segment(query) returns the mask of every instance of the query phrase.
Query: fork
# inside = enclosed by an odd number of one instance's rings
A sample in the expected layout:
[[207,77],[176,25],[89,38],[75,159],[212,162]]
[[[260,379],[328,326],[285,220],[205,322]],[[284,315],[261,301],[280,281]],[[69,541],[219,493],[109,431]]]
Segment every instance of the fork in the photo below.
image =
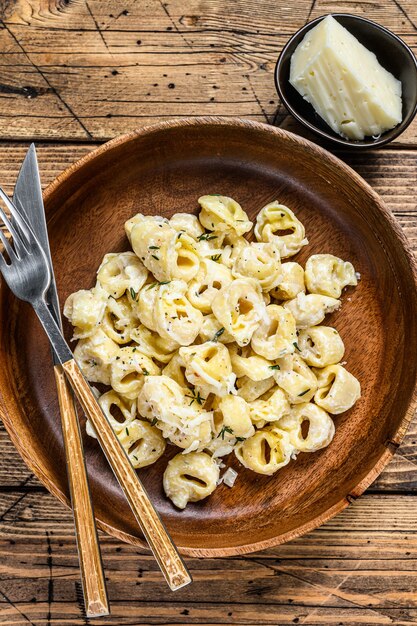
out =
[[29,225],[0,186],[0,197],[10,212],[13,220],[13,225],[0,206],[0,217],[13,240],[13,246],[0,228],[0,238],[9,261],[0,252],[0,271],[9,287],[16,297],[31,304],[47,335],[54,351],[72,387],[95,430],[98,440],[139,524],[168,584],[173,591],[190,583],[192,579],[187,569],[138,477],[108,420],[102,411],[88,383],[84,377],[46,303],[46,295],[51,279],[51,275],[45,254]]

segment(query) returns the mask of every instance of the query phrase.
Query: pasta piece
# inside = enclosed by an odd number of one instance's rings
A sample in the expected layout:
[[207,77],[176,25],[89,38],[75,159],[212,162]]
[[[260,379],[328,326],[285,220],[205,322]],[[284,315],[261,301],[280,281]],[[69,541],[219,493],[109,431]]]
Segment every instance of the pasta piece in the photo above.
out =
[[330,254],[317,254],[310,257],[307,261],[305,267],[305,279],[307,288],[309,292],[335,298],[340,298],[343,288],[349,285],[353,286],[357,286],[357,277],[353,266],[350,262],[346,262],[339,258]]
[[211,312],[211,305],[213,300],[222,288],[228,285],[232,282],[233,278],[231,271],[226,267],[210,259],[203,259],[200,263],[200,268],[197,274],[189,284],[187,294],[188,299],[194,307],[207,314]]
[[185,365],[179,353],[180,352],[176,352],[169,362],[162,371],[162,374],[172,379],[180,385],[180,387],[185,388],[190,385],[188,381],[185,376]]
[[205,410],[203,406],[204,399],[198,394],[190,390],[181,387],[173,380],[164,375],[160,376],[147,376],[138,398],[138,413],[153,422],[161,430],[164,437],[187,452],[204,449],[211,439],[213,427],[213,413]]
[[230,269],[232,269],[237,258],[241,253],[243,249],[249,247],[249,242],[243,237],[239,235],[233,230],[223,232],[221,255],[220,259],[221,263]]
[[299,293],[297,297],[284,303],[284,308],[291,312],[296,321],[297,328],[303,329],[320,324],[324,319],[326,314],[333,312],[340,308],[341,304],[340,300],[326,296],[314,294],[309,294]]
[[107,293],[98,285],[90,290],[80,290],[70,295],[65,302],[63,311],[64,315],[75,328],[74,339],[79,339],[86,338],[95,331],[102,319],[106,308],[108,297]]
[[132,252],[124,252],[122,253],[110,253],[105,255],[97,273],[98,282],[105,291],[114,298],[118,299],[128,290],[135,300],[137,295],[147,279],[148,275],[148,271],[138,257]]
[[138,350],[143,354],[162,363],[168,363],[172,358],[176,350],[178,350],[179,346],[177,342],[163,338],[149,330],[145,325],[141,324],[130,332],[130,337],[137,345]]
[[227,344],[235,341],[234,340],[233,336],[228,333],[217,319],[213,313],[204,316],[200,329],[199,336],[202,342],[211,341],[218,341]]
[[237,279],[221,290],[212,302],[212,309],[215,316],[225,329],[235,340],[239,346],[247,345],[265,313],[266,308],[262,298],[262,292],[257,282],[252,279],[245,279]]
[[190,347],[180,347],[179,354],[185,365],[185,375],[188,381],[206,397],[211,393],[213,393],[220,397],[235,392],[234,384],[237,376],[232,372],[232,367],[228,350],[226,346],[218,342],[207,342],[200,345],[194,345]]
[[216,400],[214,412],[214,437],[206,449],[210,451],[215,458],[224,456],[233,451],[235,445],[253,435],[255,431],[250,416],[249,406],[244,399],[238,396],[229,395]]
[[204,452],[192,452],[188,454],[178,454],[169,461],[163,476],[163,484],[165,493],[177,508],[184,509],[189,502],[196,502],[205,498],[213,492],[216,488],[220,472],[219,467],[214,459]]
[[117,300],[112,297],[108,299],[106,310],[102,320],[100,326],[109,337],[118,344],[127,344],[131,339],[131,334],[138,323],[137,317],[132,308],[127,296],[123,296]]
[[316,326],[299,331],[298,340],[297,341],[300,355],[309,366],[321,368],[337,363],[341,360],[344,354],[344,344],[337,330],[333,328],[324,326]]
[[169,222],[172,227],[178,232],[184,232],[196,240],[205,232],[197,216],[189,213],[176,213],[170,218]]
[[151,359],[140,352],[134,347],[124,347],[120,349],[117,357],[112,361],[110,369],[110,383],[114,390],[127,398],[131,400],[136,399],[144,383],[145,377],[150,376],[154,376],[160,373],[160,370]]
[[136,418],[136,403],[129,400],[121,396],[111,389],[111,390],[103,394],[98,398],[98,402],[102,410],[116,433],[126,428]]
[[284,390],[287,395],[289,402],[293,404],[305,403],[311,400],[317,389],[317,380],[315,375],[301,357],[297,355],[293,355],[292,360],[292,369],[278,370],[273,372],[277,384]]
[[233,370],[237,377],[241,377],[246,376],[254,381],[261,381],[271,377],[273,371],[280,368],[280,365],[278,361],[270,361],[256,354],[250,346],[239,347],[234,344],[228,347]]
[[198,201],[201,207],[201,211],[199,217],[201,224],[208,230],[226,231],[231,229],[235,230],[238,235],[242,235],[250,231],[252,227],[252,222],[250,222],[247,215],[236,201],[226,196],[216,195],[207,195],[199,197]]
[[251,346],[256,353],[265,358],[270,360],[279,359],[286,355],[294,352],[294,345],[297,337],[295,320],[291,312],[276,304],[272,304],[266,307],[266,313],[259,325],[252,335]]
[[268,422],[274,422],[279,420],[290,412],[290,405],[284,392],[284,391],[277,387],[269,391],[260,398],[250,403],[249,404],[251,421],[254,423],[257,428],[262,428]]
[[276,383],[273,376],[269,378],[258,381],[253,381],[246,376],[242,377],[237,379],[236,384],[238,390],[237,394],[248,402],[252,402],[264,394],[270,389],[275,386]]
[[98,328],[88,338],[79,340],[74,351],[74,357],[87,380],[91,382],[102,383],[108,385],[110,384],[110,366],[114,359],[116,359],[120,352],[119,346],[111,339],[106,335],[102,329]]
[[273,430],[259,430],[251,437],[236,447],[235,452],[237,458],[245,467],[257,473],[270,476],[290,462],[294,449],[290,441],[289,434],[278,429]]
[[280,252],[282,258],[288,258],[298,253],[302,247],[308,244],[308,240],[305,237],[305,230],[303,225],[289,208],[275,201],[267,205],[258,213],[254,232],[257,240],[265,242],[271,242],[276,244]]
[[263,291],[268,292],[279,284],[281,280],[281,268],[280,255],[278,247],[275,243],[251,243],[247,246],[243,246],[237,255],[234,261],[232,271],[234,277],[247,277],[252,278],[258,281]]
[[292,262],[281,263],[281,278],[279,283],[271,292],[272,297],[278,300],[290,300],[296,297],[301,292],[305,291],[304,270],[298,263]]
[[125,222],[125,231],[131,245],[132,242],[131,235],[133,227],[138,224],[146,221],[150,222],[157,223],[169,224],[169,219],[160,216],[156,216],[144,215],[139,213],[134,216]]
[[187,346],[193,343],[199,333],[203,319],[203,315],[199,310],[192,306],[186,296],[187,284],[183,281],[175,281],[155,287],[157,294],[153,312],[156,329],[160,336],[170,341],[174,341],[183,346]]
[[318,385],[318,389],[314,397],[316,404],[330,413],[335,414],[339,414],[351,408],[361,396],[361,389],[359,381],[341,365],[331,365],[319,370],[315,370],[317,377]]
[[151,465],[159,459],[165,451],[166,443],[160,431],[147,422],[140,420],[135,420],[118,433],[118,437],[133,467],[137,469]]
[[[298,450],[304,452],[314,452],[329,445],[333,439],[335,430],[334,424],[328,413],[318,406],[311,403],[306,403],[292,409],[291,413],[280,420],[278,424],[279,428],[288,432],[291,444]],[[308,422],[308,428],[307,432],[303,431],[303,423]]]
[[132,247],[145,266],[155,277],[160,282],[176,279],[189,281],[197,274],[200,262],[193,238],[182,232],[178,232],[169,223],[144,220],[133,226],[131,233]]

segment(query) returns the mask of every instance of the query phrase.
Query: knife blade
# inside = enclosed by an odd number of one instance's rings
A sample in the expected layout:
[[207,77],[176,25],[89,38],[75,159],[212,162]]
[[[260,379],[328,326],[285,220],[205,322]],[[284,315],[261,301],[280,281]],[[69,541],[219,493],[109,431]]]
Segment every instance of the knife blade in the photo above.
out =
[[[51,275],[51,281],[46,298],[48,306],[61,330],[62,330],[62,322],[60,312],[60,307],[52,261],[44,207],[36,150],[33,142],[30,146],[20,169],[16,182],[13,196],[13,200],[18,209],[31,225],[33,231],[40,243],[46,255]],[[59,362],[53,351],[54,365]]]

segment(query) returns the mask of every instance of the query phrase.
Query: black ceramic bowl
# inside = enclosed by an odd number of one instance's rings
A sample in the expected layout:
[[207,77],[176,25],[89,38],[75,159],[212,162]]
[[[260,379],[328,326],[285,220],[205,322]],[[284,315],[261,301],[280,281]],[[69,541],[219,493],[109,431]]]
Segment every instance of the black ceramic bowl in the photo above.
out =
[[335,19],[360,41],[366,48],[375,53],[381,65],[402,82],[403,117],[402,122],[376,139],[369,137],[361,141],[348,140],[335,133],[292,86],[289,81],[291,56],[308,31],[318,24],[326,16],[322,16],[310,22],[293,35],[281,52],[276,65],[275,74],[275,82],[279,96],[290,113],[301,123],[316,134],[340,146],[358,149],[378,146],[388,143],[401,134],[411,122],[417,111],[417,63],[412,51],[401,39],[385,28],[367,19],[349,14],[337,13],[332,15]]

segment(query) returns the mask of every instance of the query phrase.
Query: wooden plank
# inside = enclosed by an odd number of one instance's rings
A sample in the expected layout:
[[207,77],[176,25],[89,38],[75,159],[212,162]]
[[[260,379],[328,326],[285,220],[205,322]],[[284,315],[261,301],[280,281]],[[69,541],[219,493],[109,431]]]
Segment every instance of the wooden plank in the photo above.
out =
[[[305,132],[285,111],[276,94],[273,77],[277,56],[289,37],[309,19],[333,11],[351,11],[376,20],[400,34],[413,49],[417,51],[417,11],[412,0],[382,4],[375,3],[331,2],[324,0],[298,2],[295,6],[270,0],[208,0],[203,5],[197,0],[148,0],[144,2],[108,0],[90,0],[86,2],[41,2],[37,0],[23,0],[9,6],[0,37],[0,133],[3,138],[22,139],[31,137],[88,141],[103,140],[155,121],[174,117],[208,115],[240,116]],[[417,121],[396,141],[398,145],[417,145]]]
[[[113,618],[100,620],[102,624],[274,624],[367,624],[408,624],[417,622],[416,578],[417,540],[417,501],[415,497],[370,495],[364,497],[322,528],[286,545],[262,553],[226,559],[187,559],[195,583],[173,594],[168,593],[154,559],[145,552],[101,534],[101,541]],[[26,624],[23,614],[34,624],[55,623],[73,625],[86,624],[80,604],[80,591],[75,542],[69,513],[48,494],[28,494],[24,498],[19,494],[0,495],[0,547],[2,555],[0,566],[0,623],[5,624]]]
[[[417,251],[417,201],[414,191],[417,185],[417,151],[409,150],[392,149],[359,154],[341,153],[341,157],[370,183],[373,188],[380,194],[395,213],[405,232]],[[386,470],[372,488],[377,490],[410,491],[417,491],[417,419],[410,428],[400,449]],[[47,185],[62,171],[72,163],[86,154],[96,145],[74,144],[52,144],[38,144],[38,154],[43,184]],[[7,434],[1,429],[0,434],[0,486],[15,487],[25,483],[36,486],[37,481],[33,478],[8,438]],[[19,144],[2,142],[0,146],[0,180],[6,191],[12,193],[16,176],[28,146],[26,142]]]

